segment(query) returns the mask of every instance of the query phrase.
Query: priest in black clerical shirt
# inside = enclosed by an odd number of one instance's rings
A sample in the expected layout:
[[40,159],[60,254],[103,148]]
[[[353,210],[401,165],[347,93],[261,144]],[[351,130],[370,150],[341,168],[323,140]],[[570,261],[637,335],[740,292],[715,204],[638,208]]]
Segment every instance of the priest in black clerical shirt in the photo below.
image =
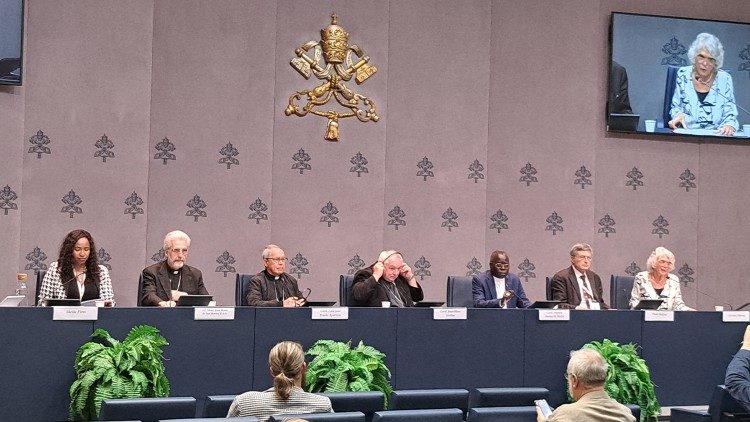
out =
[[180,296],[187,295],[205,295],[209,294],[203,283],[201,271],[186,264],[190,243],[190,237],[184,232],[177,230],[169,233],[165,236],[164,243],[165,260],[145,268],[142,272],[143,285],[140,294],[140,306],[155,306],[168,307],[173,306]]
[[265,269],[252,277],[250,281],[246,300],[247,306],[274,307],[299,307],[304,305],[305,300],[299,289],[297,280],[285,271],[286,258],[283,250],[278,246],[272,244],[265,247],[262,254],[262,258]]

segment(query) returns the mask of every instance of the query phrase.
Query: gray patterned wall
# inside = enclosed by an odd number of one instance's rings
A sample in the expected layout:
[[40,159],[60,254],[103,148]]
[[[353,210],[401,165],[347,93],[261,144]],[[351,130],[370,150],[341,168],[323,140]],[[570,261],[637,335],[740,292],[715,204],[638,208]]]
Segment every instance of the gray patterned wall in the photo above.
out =
[[[0,87],[0,138],[4,159],[0,172],[0,230],[7,245],[0,259],[0,294],[11,294],[18,269],[32,272],[54,261],[64,233],[79,226],[90,230],[107,265],[111,266],[118,304],[134,305],[139,270],[159,257],[163,234],[178,227],[193,237],[189,262],[203,270],[208,288],[221,304],[233,304],[234,273],[260,271],[262,246],[270,242],[281,245],[290,259],[288,267],[317,300],[336,300],[338,275],[372,263],[381,248],[399,248],[422,281],[428,300],[444,300],[446,276],[486,270],[490,250],[506,249],[532,300],[542,298],[544,277],[568,265],[567,252],[572,243],[585,240],[595,246],[595,269],[604,279],[643,267],[651,249],[662,244],[675,252],[687,302],[703,309],[750,301],[750,291],[743,279],[750,266],[739,254],[747,245],[749,189],[742,176],[750,163],[750,146],[609,135],[603,130],[609,12],[671,14],[668,6],[645,1],[391,1],[191,0],[76,1],[28,0],[24,87]],[[379,71],[357,89],[374,100],[381,118],[377,123],[342,120],[339,143],[324,142],[325,119],[283,116],[289,94],[313,86],[288,66],[295,48],[318,36],[332,11]],[[681,2],[681,13],[688,16],[733,20],[746,2],[737,0],[718,11],[697,1]]]

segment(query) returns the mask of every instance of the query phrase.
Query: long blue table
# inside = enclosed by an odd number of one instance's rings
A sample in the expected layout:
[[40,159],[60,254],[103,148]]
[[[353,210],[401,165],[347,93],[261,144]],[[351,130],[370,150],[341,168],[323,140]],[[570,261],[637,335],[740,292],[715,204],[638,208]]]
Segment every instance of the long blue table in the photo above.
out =
[[565,382],[563,378],[570,350],[579,348],[586,342],[606,338],[623,343],[637,342],[650,368],[660,403],[665,406],[707,404],[714,385],[722,383],[726,366],[739,346],[746,323],[722,323],[720,312],[675,313],[675,322],[644,322],[642,311],[571,311],[570,321],[540,321],[536,310],[508,310],[468,309],[466,320],[434,320],[432,309],[385,309],[349,308],[349,320],[311,320],[310,309],[236,308],[234,321],[195,321],[193,309],[116,308],[100,309],[98,321],[53,321],[50,308],[0,308],[0,331],[3,341],[0,351],[0,393],[4,399],[0,405],[0,420],[65,420],[67,416],[68,389],[74,378],[73,363],[76,350],[96,328],[103,328],[121,340],[134,325],[149,324],[158,327],[170,343],[165,349],[165,364],[173,395],[193,396],[200,400],[210,394],[233,394],[252,389],[264,389],[270,387],[267,358],[271,346],[282,339],[300,341],[306,349],[319,339],[325,338],[356,343],[360,340],[385,352],[394,388],[464,388],[498,386],[539,386],[551,389],[550,403],[554,406],[565,401]]

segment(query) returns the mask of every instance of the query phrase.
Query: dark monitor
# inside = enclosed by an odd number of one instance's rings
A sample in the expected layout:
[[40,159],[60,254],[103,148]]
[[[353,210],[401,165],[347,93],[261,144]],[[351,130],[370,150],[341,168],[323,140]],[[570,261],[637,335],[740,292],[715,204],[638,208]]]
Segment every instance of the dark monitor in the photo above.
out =
[[418,302],[414,303],[414,307],[440,307],[446,302],[434,301],[420,301],[422,302]]
[[336,301],[307,301],[302,305],[305,307],[330,307],[336,304]]
[[206,306],[210,303],[212,299],[212,295],[183,295],[176,301],[176,306]]
[[653,310],[657,309],[662,305],[663,301],[662,299],[641,299],[636,306],[632,309],[641,310]]
[[[738,129],[730,139],[745,142],[750,141],[750,126],[743,130],[743,125],[750,125],[750,29],[749,23],[613,12],[611,16],[609,43],[607,98],[605,110],[607,130],[611,132],[625,132],[648,136],[669,136],[675,139],[725,141],[729,138],[717,132],[720,127],[730,125]],[[715,47],[717,39],[723,48],[723,54],[702,55],[702,46],[707,45],[707,39]],[[687,127],[669,128],[669,122],[680,113],[685,114]],[[640,120],[634,127],[631,122],[625,125],[625,115],[640,115]],[[708,76],[700,76],[697,67]],[[717,48],[711,47],[717,54],[721,51]]]
[[81,306],[81,301],[78,299],[59,299],[49,298],[44,300],[46,306]]
[[557,307],[558,305],[562,303],[561,301],[551,300],[547,301],[537,301],[533,303],[530,307],[530,308],[535,309],[553,309]]
[[609,118],[608,124],[608,128],[610,131],[631,132],[636,131],[639,123],[640,117],[638,114],[630,114],[614,113],[610,113]]
[[23,49],[23,17],[24,15],[23,0],[0,0],[0,85],[22,85]]

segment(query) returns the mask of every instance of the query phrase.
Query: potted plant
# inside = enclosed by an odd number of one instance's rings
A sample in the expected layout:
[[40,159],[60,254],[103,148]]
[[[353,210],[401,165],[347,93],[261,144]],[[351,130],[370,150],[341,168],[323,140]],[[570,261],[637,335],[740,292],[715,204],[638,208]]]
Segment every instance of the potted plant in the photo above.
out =
[[307,391],[312,392],[372,391],[382,391],[385,397],[384,408],[387,408],[388,398],[393,390],[390,381],[390,372],[384,362],[385,354],[370,346],[366,346],[360,341],[356,348],[351,348],[351,342],[344,343],[331,340],[318,340],[306,353],[315,357],[308,366],[305,382]]
[[113,398],[168,397],[170,387],[164,371],[162,348],[169,344],[156,328],[148,325],[141,325],[132,328],[123,342],[114,339],[106,330],[100,328],[95,330],[91,337],[95,341],[90,341],[81,346],[76,354],[74,365],[77,377],[70,387],[70,395],[69,420],[98,420],[102,400]]
[[636,345],[632,344],[622,345],[604,338],[601,342],[593,341],[583,346],[597,350],[607,362],[609,367],[605,385],[605,389],[610,397],[623,404],[638,404],[641,409],[641,421],[656,420],[660,413],[660,406],[655,395],[654,384],[650,377],[650,373],[646,362],[638,355]]

